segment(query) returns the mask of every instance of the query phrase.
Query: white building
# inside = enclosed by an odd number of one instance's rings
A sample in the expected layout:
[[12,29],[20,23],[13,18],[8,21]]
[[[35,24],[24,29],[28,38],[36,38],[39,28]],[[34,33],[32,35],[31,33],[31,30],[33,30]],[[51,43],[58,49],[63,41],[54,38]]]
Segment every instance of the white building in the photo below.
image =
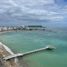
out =
[[0,26],[0,31],[1,33],[2,29]]
[[3,32],[4,31],[7,31],[9,29],[6,27],[2,27]]

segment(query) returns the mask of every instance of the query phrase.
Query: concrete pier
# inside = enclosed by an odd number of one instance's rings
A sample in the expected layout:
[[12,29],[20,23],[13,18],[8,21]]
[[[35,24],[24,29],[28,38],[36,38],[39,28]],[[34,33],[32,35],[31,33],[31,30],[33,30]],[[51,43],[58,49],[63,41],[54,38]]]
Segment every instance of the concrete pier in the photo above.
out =
[[34,53],[45,50],[52,50],[56,48],[51,46],[47,46],[44,48],[42,48],[31,51],[23,53],[19,53],[12,55],[2,58],[5,60],[8,60],[19,57],[23,57],[30,54]]

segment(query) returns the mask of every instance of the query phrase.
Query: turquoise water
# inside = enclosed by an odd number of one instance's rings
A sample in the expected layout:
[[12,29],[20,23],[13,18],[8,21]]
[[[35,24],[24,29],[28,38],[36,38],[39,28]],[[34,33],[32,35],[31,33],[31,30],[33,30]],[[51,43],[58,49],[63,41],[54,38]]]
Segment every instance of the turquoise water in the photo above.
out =
[[[45,47],[47,45],[52,45],[56,46],[57,49],[53,51],[45,51],[33,54],[26,56],[23,58],[20,59],[23,60],[24,60],[28,66],[29,67],[67,67],[67,32],[65,31],[58,31],[54,32],[40,31],[25,31],[21,32],[12,32],[0,34],[0,41],[7,45],[8,47],[12,49],[12,51],[14,51],[16,53],[21,52],[25,52],[40,48]],[[21,67],[23,67],[22,65]]]

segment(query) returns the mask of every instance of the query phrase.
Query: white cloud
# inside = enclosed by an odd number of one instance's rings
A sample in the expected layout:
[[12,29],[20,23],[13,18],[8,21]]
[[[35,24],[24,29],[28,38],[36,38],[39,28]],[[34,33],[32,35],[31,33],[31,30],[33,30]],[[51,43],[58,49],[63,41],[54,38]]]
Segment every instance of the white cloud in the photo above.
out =
[[21,15],[23,18],[24,15],[28,17],[28,16],[32,18],[33,19],[45,20],[46,19],[52,21],[60,21],[64,19],[65,17],[66,12],[67,14],[67,7],[65,7],[62,9],[60,9],[60,5],[59,7],[55,2],[55,0],[0,0],[0,13],[8,12],[9,9],[9,13],[10,12],[12,17],[16,17],[17,15],[20,19]]
[[0,9],[0,13],[4,13],[5,11],[2,9]]
[[14,6],[18,6],[13,0],[9,0],[10,3]]
[[62,16],[50,16],[49,19],[53,21],[61,21],[65,18]]

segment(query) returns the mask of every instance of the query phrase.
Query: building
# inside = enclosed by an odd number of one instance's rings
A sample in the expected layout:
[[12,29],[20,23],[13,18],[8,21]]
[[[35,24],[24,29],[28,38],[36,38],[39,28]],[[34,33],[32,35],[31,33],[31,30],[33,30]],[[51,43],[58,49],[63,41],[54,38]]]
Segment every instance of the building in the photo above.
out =
[[45,27],[44,27],[40,25],[31,25],[24,27],[29,30],[45,30]]

